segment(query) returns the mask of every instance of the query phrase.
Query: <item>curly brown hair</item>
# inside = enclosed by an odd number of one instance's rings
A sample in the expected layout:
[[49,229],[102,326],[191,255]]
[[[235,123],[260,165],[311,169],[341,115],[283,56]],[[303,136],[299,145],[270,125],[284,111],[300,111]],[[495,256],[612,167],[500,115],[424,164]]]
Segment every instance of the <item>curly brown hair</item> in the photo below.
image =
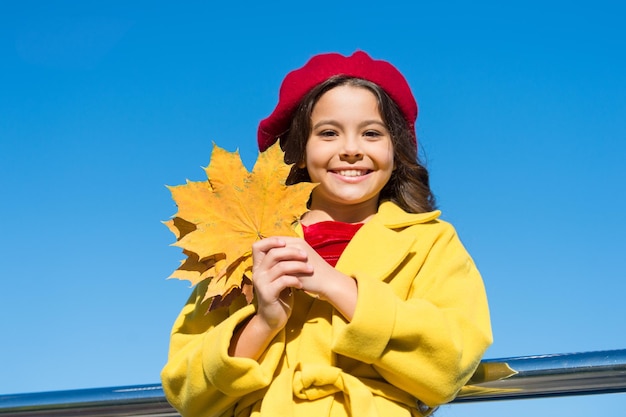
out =
[[389,180],[380,193],[379,200],[389,200],[395,203],[407,212],[418,213],[433,211],[436,207],[435,198],[430,188],[428,171],[420,161],[415,144],[415,136],[397,105],[381,87],[367,80],[339,75],[330,78],[312,89],[302,100],[293,115],[291,124],[288,131],[280,137],[280,144],[285,153],[283,158],[287,164],[294,164],[286,181],[288,185],[311,181],[306,168],[301,167],[305,157],[306,144],[311,132],[311,117],[315,104],[324,93],[336,87],[346,85],[363,88],[372,92],[377,99],[381,116],[389,131],[394,151],[395,168]]

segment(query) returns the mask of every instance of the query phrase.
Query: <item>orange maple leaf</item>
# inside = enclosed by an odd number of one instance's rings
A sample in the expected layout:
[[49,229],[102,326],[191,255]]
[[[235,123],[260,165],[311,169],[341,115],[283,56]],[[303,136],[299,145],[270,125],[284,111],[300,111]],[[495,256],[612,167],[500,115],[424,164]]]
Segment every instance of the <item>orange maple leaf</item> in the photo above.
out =
[[249,303],[251,299],[250,284],[252,266],[251,247],[254,242],[266,237],[278,235],[295,236],[293,225],[306,210],[306,203],[315,184],[305,182],[286,187],[285,180],[291,167],[283,162],[283,154],[278,144],[260,153],[251,173],[244,167],[238,152],[229,152],[214,144],[209,165],[205,170],[209,181],[189,182],[183,185],[168,187],[178,207],[176,215],[164,224],[175,234],[177,241],[174,245],[182,248],[187,257],[170,277],[191,281],[192,286],[206,279],[211,279],[204,299],[213,298],[212,308],[227,304],[235,293],[244,293]]

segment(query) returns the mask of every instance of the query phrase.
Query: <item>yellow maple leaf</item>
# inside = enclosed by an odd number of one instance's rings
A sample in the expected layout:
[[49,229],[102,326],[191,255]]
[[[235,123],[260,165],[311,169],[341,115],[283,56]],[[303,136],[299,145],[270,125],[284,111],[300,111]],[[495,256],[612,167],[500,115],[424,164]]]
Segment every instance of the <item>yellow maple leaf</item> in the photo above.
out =
[[293,224],[306,210],[306,203],[315,184],[305,182],[286,187],[285,180],[291,167],[283,162],[283,154],[278,144],[260,153],[251,173],[244,167],[238,152],[229,152],[214,144],[209,165],[205,170],[208,180],[195,182],[189,181],[183,185],[168,187],[178,208],[176,215],[164,224],[175,234],[177,240],[174,245],[182,248],[187,257],[170,277],[188,280],[194,285],[206,279],[211,279],[205,298],[217,298],[218,302],[211,305],[224,305],[232,292],[243,292],[250,302],[251,294],[249,286],[252,266],[251,247],[254,242],[266,237],[279,235],[294,236]]

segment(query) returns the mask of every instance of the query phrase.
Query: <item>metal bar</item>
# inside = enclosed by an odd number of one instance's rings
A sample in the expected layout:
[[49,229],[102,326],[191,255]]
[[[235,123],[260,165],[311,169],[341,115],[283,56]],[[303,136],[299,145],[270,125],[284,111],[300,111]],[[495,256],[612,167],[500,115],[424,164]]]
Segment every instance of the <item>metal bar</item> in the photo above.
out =
[[482,401],[523,398],[530,398],[626,392],[626,349],[618,350],[520,357],[489,360],[482,361],[474,375],[458,396],[455,402]]
[[[527,398],[533,398],[626,392],[626,349],[594,352],[518,357],[486,360],[482,361],[473,377],[453,402],[485,401]],[[128,416],[167,417],[179,416],[167,402],[160,384],[133,386],[5,395],[0,395],[0,415],[25,417],[36,416],[58,417],[65,416],[109,417]]]
[[161,385],[157,384],[145,385],[87,389],[6,395],[0,396],[0,416],[18,416],[22,417],[39,416],[53,417],[70,416],[108,417],[127,416],[152,416],[167,417],[179,415],[169,404],[165,398]]

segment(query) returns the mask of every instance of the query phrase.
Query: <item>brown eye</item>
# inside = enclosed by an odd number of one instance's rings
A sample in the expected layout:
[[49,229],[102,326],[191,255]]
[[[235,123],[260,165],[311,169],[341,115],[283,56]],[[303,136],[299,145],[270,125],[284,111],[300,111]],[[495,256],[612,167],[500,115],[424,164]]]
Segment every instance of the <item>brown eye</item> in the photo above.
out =
[[331,130],[325,130],[321,132],[320,131],[319,136],[326,137],[333,137],[337,135],[335,131]]
[[382,133],[378,131],[374,130],[369,130],[365,132],[364,131],[364,136],[370,138],[378,138],[382,136]]

